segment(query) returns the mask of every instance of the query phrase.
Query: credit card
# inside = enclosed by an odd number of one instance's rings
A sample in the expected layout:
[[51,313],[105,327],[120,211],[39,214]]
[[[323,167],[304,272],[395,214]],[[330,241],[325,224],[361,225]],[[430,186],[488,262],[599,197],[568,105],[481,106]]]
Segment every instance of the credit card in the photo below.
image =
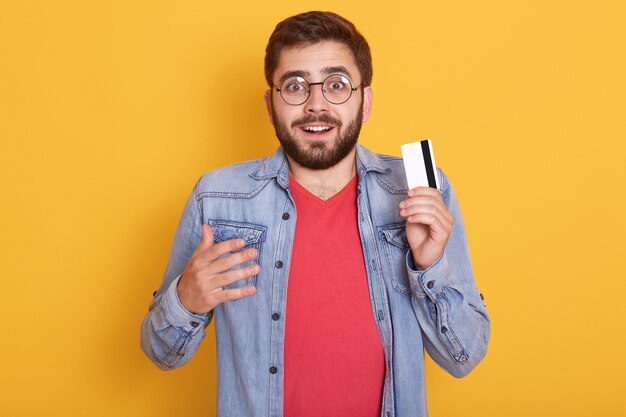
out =
[[438,175],[436,175],[436,165],[431,140],[424,140],[407,144],[401,146],[402,154],[409,190],[418,186],[425,186],[440,189]]

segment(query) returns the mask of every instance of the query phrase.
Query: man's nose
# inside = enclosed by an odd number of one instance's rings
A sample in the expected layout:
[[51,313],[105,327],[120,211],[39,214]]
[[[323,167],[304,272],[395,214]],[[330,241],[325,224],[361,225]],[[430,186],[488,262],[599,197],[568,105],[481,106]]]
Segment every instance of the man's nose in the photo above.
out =
[[310,86],[308,101],[305,102],[305,108],[304,110],[308,113],[316,113],[327,112],[329,109],[329,103],[323,95],[323,85],[319,84]]

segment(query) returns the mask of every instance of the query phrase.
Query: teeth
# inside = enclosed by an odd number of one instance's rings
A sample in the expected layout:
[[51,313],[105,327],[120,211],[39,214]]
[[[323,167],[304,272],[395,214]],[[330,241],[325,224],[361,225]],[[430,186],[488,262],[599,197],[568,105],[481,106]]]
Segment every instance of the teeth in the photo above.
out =
[[312,132],[318,132],[330,130],[331,128],[327,126],[307,126],[309,127],[305,127],[304,130]]

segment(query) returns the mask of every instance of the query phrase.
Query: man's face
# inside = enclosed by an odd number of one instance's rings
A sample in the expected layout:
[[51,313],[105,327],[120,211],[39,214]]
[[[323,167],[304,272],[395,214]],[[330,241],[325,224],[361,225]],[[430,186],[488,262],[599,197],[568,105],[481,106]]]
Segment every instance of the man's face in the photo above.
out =
[[[291,160],[304,167],[317,170],[330,168],[345,158],[355,148],[362,122],[369,117],[372,96],[370,87],[360,87],[354,91],[348,100],[341,104],[332,104],[322,95],[322,85],[312,85],[310,89],[310,95],[304,104],[294,106],[285,102],[275,88],[264,93],[268,111],[277,136],[286,153]],[[340,74],[347,77],[355,88],[361,84],[361,77],[352,53],[345,45],[337,42],[327,41],[303,47],[288,49],[281,51],[277,67],[273,75],[274,86],[280,86],[289,75],[299,75],[311,83],[323,82],[330,74]]]

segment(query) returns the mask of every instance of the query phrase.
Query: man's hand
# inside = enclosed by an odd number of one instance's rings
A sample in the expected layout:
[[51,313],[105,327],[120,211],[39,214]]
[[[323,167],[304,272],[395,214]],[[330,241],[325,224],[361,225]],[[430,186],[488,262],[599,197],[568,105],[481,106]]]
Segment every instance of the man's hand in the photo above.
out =
[[258,254],[257,249],[249,249],[223,256],[228,253],[243,248],[246,243],[243,239],[233,239],[215,243],[211,227],[203,223],[202,228],[202,238],[188,262],[184,271],[178,283],[177,290],[180,301],[189,312],[196,314],[208,313],[216,306],[226,301],[242,298],[256,293],[256,288],[252,286],[224,290],[222,287],[231,283],[259,274],[260,266],[256,264],[230,271],[231,268],[256,258]]
[[421,268],[426,269],[436,261],[441,255],[452,231],[454,219],[448,210],[439,191],[429,187],[417,187],[408,191],[408,198],[399,204],[400,215],[406,219],[406,236],[413,255],[415,264]]

